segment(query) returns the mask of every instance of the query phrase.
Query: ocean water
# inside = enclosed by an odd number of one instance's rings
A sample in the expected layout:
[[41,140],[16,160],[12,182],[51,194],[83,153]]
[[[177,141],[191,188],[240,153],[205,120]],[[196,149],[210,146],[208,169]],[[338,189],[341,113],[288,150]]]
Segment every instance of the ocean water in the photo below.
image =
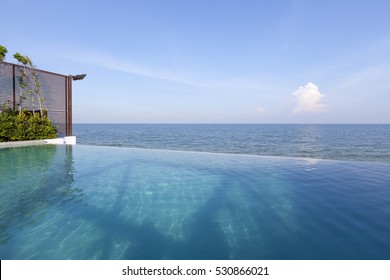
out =
[[153,149],[148,150],[118,147],[102,147],[82,145],[70,146],[43,145],[28,147],[0,149],[0,259],[230,259],[390,259],[390,163],[382,163],[275,157],[215,153],[170,151]]
[[390,162],[390,125],[283,125],[258,125],[244,124],[240,125],[202,124],[75,124],[73,130],[79,144],[130,147],[152,149],[161,149],[243,154],[314,158],[360,161],[369,161]]

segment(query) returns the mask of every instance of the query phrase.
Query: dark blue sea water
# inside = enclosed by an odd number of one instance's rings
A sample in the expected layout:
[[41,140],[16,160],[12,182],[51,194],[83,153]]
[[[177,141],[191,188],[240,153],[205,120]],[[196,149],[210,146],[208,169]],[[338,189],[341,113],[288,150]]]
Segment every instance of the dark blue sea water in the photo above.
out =
[[198,151],[262,155],[349,160],[390,162],[390,125],[314,125],[310,124],[294,125],[276,125],[272,124],[266,125],[238,124],[234,125],[224,124],[75,124],[73,130],[79,144],[114,146],[191,151]]

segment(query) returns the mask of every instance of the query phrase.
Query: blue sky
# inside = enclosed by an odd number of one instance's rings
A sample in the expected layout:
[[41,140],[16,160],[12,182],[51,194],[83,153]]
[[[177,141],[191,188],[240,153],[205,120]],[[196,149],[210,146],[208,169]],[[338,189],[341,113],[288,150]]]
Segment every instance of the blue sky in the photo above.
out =
[[83,123],[332,123],[390,123],[390,1],[368,0],[291,1],[239,0],[184,0],[74,1],[21,1],[2,1],[0,44],[8,47],[9,53],[6,61],[13,62],[12,54],[18,51],[29,56],[39,68],[64,74],[88,73],[87,79],[74,83],[74,122]]

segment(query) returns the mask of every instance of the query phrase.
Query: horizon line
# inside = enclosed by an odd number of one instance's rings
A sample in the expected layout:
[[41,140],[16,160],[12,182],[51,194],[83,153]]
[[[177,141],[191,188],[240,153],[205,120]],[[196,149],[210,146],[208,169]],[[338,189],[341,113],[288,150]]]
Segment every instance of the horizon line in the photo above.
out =
[[156,122],[75,122],[72,124],[81,125],[89,125],[87,124],[96,125],[134,125],[390,125],[390,123],[228,123],[230,122],[222,123],[217,123],[209,122],[211,123],[195,122],[187,122],[183,123],[179,122],[160,122],[162,123]]

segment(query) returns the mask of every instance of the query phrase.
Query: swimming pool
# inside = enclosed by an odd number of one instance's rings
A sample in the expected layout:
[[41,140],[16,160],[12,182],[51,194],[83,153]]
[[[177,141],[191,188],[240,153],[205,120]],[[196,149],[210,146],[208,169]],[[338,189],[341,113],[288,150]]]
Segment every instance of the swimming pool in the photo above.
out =
[[45,146],[0,149],[0,259],[390,259],[390,164],[351,162],[254,156],[87,146]]

